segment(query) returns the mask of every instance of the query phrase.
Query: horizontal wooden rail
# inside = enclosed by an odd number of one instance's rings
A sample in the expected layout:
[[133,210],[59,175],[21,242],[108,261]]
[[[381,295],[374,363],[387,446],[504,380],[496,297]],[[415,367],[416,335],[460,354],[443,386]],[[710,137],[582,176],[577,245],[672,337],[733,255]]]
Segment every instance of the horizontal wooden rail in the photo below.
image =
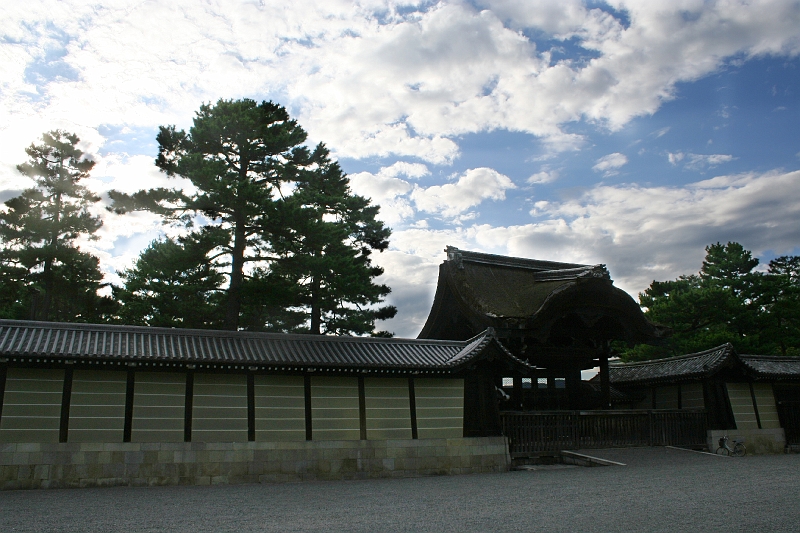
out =
[[705,410],[610,410],[606,411],[567,411],[501,412],[503,433],[509,439],[511,456],[523,456],[534,453],[575,449],[631,446],[692,445],[702,445],[706,442],[707,419]]

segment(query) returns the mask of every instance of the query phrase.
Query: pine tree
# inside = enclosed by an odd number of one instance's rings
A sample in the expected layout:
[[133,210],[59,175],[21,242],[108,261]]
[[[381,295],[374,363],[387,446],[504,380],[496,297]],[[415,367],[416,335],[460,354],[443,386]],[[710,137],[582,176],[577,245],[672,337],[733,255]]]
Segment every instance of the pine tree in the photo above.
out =
[[[153,189],[129,195],[111,191],[114,211],[147,210],[163,215],[166,221],[186,224],[211,222],[220,237],[216,247],[208,250],[204,260],[225,271],[223,324],[224,328],[345,334],[371,332],[377,319],[393,317],[396,310],[391,306],[375,307],[390,290],[384,285],[376,285],[371,281],[383,271],[371,263],[370,252],[387,248],[389,232],[375,217],[379,208],[350,192],[347,178],[322,144],[312,151],[302,145],[307,135],[282,107],[271,102],[258,103],[246,99],[201,106],[188,133],[164,126],[158,135],[159,155],[156,164],[168,175],[190,179],[196,191],[189,194],[177,189]],[[145,272],[144,263],[138,269]]]
[[0,213],[0,240],[3,244],[0,273],[3,278],[4,315],[31,319],[69,321],[98,321],[113,308],[110,299],[98,296],[97,291],[103,286],[98,259],[78,249],[74,242],[81,236],[93,237],[102,224],[100,218],[91,214],[88,208],[100,199],[79,182],[87,177],[94,165],[77,146],[79,139],[76,135],[57,130],[42,135],[42,144],[33,144],[25,150],[31,160],[16,167],[20,172],[35,181],[35,186],[25,190],[20,195],[5,202],[5,208]]
[[219,310],[222,299],[224,278],[207,256],[225,239],[224,232],[213,226],[207,226],[201,230],[177,239],[164,239],[153,241],[141,254],[133,268],[125,270],[121,275],[124,281],[124,287],[114,287],[114,297],[120,304],[118,320],[126,324],[160,327],[215,328],[223,326]]
[[382,251],[387,248],[390,231],[377,219],[378,207],[370,205],[369,200],[353,194],[350,190],[348,179],[336,162],[331,161],[327,148],[320,143],[311,155],[312,167],[301,171],[295,192],[282,203],[284,222],[281,231],[274,232],[272,240],[275,250],[281,256],[275,271],[294,282],[297,286],[296,307],[302,309],[308,321],[297,329],[315,334],[373,334],[388,336],[387,332],[374,333],[375,321],[392,318],[397,313],[394,306],[378,306],[390,291],[388,286],[374,283],[373,279],[383,273],[383,269],[372,264],[370,255],[375,250]]
[[128,195],[113,190],[110,194],[116,212],[123,213],[132,210],[148,210],[163,215],[167,221],[176,221],[191,226],[199,215],[211,219],[228,237],[219,247],[228,264],[224,326],[228,329],[238,330],[243,296],[242,286],[245,280],[245,265],[272,259],[263,237],[265,227],[269,227],[276,200],[283,186],[294,179],[297,167],[306,164],[307,151],[300,146],[306,139],[306,132],[291,119],[284,108],[271,102],[258,103],[252,100],[220,100],[214,105],[202,105],[188,133],[176,130],[174,126],[161,127],[158,135],[159,151],[156,165],[169,176],[180,176],[190,180],[197,190],[189,195],[178,189],[152,189]]
[[655,281],[640,295],[640,304],[649,320],[672,329],[673,334],[663,346],[640,346],[622,351],[622,358],[629,361],[650,359],[701,351],[729,342],[741,353],[768,354],[800,354],[800,257],[782,257],[771,261],[767,273],[756,271],[759,261],[738,243],[730,242],[724,245],[719,242],[706,247],[706,257],[699,273],[664,282]]

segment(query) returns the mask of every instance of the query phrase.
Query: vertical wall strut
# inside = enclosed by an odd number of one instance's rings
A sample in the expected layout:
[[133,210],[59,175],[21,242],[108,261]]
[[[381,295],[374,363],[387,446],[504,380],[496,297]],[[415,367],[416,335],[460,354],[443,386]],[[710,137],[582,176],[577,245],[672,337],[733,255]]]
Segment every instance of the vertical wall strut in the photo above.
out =
[[68,439],[69,414],[73,381],[73,369],[71,365],[65,369],[62,397],[61,411],[60,416],[59,442],[66,443]]

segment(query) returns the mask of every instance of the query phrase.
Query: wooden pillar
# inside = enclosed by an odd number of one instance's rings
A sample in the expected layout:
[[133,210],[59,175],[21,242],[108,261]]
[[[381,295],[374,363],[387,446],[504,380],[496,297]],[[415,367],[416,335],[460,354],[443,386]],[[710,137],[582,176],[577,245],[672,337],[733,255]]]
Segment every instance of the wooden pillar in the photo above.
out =
[[306,440],[311,441],[313,436],[312,417],[311,392],[311,376],[308,374],[304,374],[304,393],[305,415],[305,426]]
[[565,377],[565,386],[567,390],[569,406],[569,410],[577,410],[581,408],[581,375],[580,370],[574,370],[567,373]]
[[367,427],[366,412],[365,389],[365,380],[363,376],[358,376],[358,388],[359,412],[360,440],[367,440]]
[[523,410],[523,396],[522,377],[516,375],[513,379],[512,402],[513,406],[515,410]]
[[749,387],[751,395],[752,403],[757,424],[758,429],[762,429],[762,425],[759,412],[756,398],[754,390],[753,382],[751,380],[749,383]]
[[131,442],[132,431],[133,408],[135,385],[135,371],[130,367],[127,372],[126,383],[126,394],[124,418],[123,438],[123,442]]
[[7,364],[0,364],[0,422],[2,419],[2,415],[4,399],[4,395],[6,386],[7,378]]
[[415,386],[413,377],[408,378],[409,399],[410,415],[411,421],[412,439],[418,439],[418,429],[416,411],[416,405]]
[[186,374],[185,397],[184,428],[184,442],[191,442],[192,434],[193,401],[194,369],[188,369]]
[[60,443],[64,443],[68,442],[68,437],[69,415],[73,382],[73,370],[72,366],[68,366],[65,371],[62,394],[62,401],[60,415],[59,440]]
[[256,439],[255,416],[255,374],[251,371],[247,373],[247,407],[248,429],[248,441],[253,443]]
[[610,384],[608,355],[602,355],[599,361],[600,375],[601,389],[602,409],[611,409]]

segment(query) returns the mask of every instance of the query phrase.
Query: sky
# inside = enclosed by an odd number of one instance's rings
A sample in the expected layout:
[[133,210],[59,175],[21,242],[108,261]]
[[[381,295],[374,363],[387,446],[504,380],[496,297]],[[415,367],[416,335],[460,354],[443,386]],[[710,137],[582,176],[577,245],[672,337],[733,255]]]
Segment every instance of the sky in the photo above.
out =
[[352,190],[381,206],[380,216],[393,231],[389,249],[374,258],[386,270],[380,281],[393,288],[387,301],[399,307],[397,317],[378,326],[402,337],[415,337],[427,319],[445,246],[534,259],[607,265],[615,284],[635,297],[652,282],[698,272],[709,243],[739,241],[765,264],[775,256],[800,254],[800,2],[785,0],[745,1],[658,0],[591,2],[564,0],[345,1],[341,0],[252,1],[202,0],[124,1],[30,0],[0,4],[0,200],[7,200],[33,184],[15,170],[27,157],[23,150],[46,131],[61,129],[77,133],[83,150],[97,163],[87,184],[104,199],[93,207],[105,220],[97,241],[81,241],[81,248],[97,255],[109,282],[119,283],[119,271],[131,266],[142,249],[167,229],[151,214],[114,215],[106,211],[108,189],[127,191],[180,184],[155,169],[157,127],[172,124],[188,129],[200,104],[226,99],[271,100],[285,106],[309,133],[309,145],[325,142],[350,177]]

